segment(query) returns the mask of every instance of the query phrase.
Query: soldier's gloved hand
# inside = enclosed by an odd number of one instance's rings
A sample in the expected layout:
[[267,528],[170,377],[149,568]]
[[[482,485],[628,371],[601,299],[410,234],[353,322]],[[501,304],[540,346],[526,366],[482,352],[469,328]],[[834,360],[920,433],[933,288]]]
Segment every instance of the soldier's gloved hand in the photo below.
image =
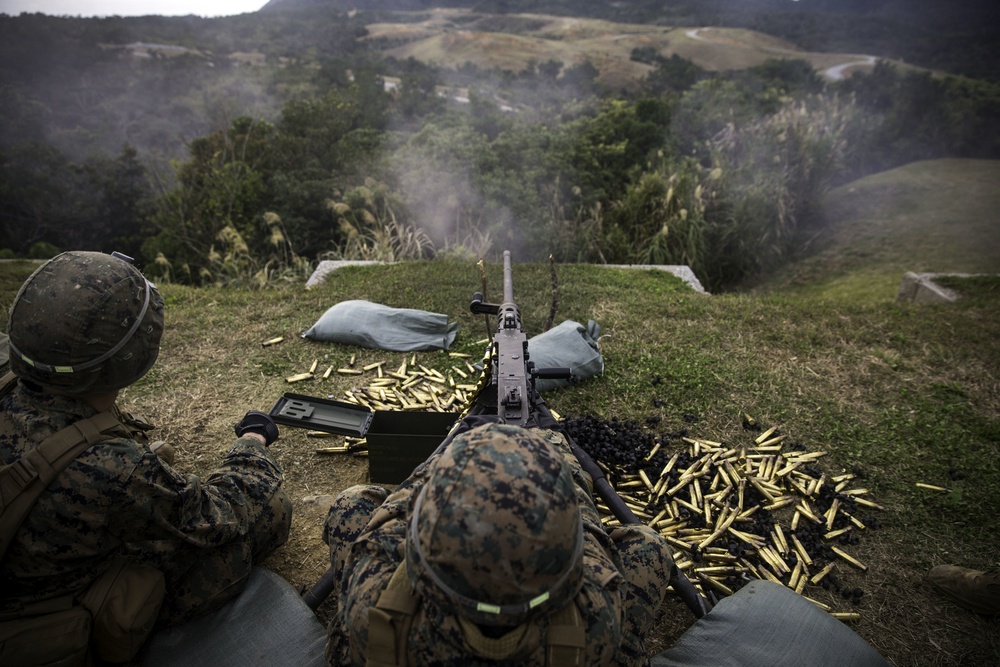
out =
[[237,437],[241,437],[247,433],[254,433],[263,437],[267,447],[279,438],[279,432],[277,426],[271,417],[267,414],[263,412],[255,410],[250,410],[245,415],[241,421],[236,424],[234,429]]

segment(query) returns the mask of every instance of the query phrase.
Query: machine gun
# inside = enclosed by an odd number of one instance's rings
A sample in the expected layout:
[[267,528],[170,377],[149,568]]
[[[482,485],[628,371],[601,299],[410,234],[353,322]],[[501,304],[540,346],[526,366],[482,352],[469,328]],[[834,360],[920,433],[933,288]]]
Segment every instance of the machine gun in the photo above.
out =
[[[593,460],[565,431],[557,421],[535,387],[538,378],[572,379],[569,368],[536,368],[530,357],[528,340],[522,329],[520,313],[513,296],[513,282],[510,251],[505,251],[503,257],[503,302],[499,304],[483,303],[483,294],[476,292],[470,305],[470,311],[476,314],[496,315],[498,319],[496,331],[485,364],[483,380],[468,414],[497,415],[504,423],[558,430],[565,438],[573,454],[585,472],[592,477],[594,491],[622,524],[637,524],[641,523],[609,483],[603,471]],[[694,587],[684,574],[674,565],[671,572],[671,585],[696,617],[701,618],[711,609],[711,605]]]

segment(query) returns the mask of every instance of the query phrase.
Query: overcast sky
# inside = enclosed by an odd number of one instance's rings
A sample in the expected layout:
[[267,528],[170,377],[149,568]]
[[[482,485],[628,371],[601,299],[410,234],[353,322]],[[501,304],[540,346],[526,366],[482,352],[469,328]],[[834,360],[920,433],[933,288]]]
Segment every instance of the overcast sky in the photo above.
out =
[[23,12],[39,12],[45,14],[59,16],[126,16],[159,15],[169,16],[194,14],[200,16],[225,16],[253,12],[261,8],[269,0],[0,0],[0,12],[15,16]]

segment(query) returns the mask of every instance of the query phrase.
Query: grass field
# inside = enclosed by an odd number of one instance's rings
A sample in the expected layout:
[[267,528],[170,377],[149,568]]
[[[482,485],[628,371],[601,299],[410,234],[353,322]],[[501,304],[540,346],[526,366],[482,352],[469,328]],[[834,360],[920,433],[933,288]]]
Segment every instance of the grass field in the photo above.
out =
[[788,266],[762,286],[766,290],[813,297],[863,298],[876,301],[895,298],[903,272],[974,273],[1000,273],[1000,161],[954,159],[918,162],[852,182],[830,191],[824,203],[825,227],[809,244],[806,257]]
[[[480,19],[465,9],[437,9],[421,15],[426,19],[415,22],[370,24],[367,38],[381,44],[386,54],[401,59],[412,58],[439,66],[454,68],[468,61],[485,69],[496,68],[519,71],[530,64],[556,60],[569,67],[588,59],[598,69],[600,82],[613,89],[634,87],[650,70],[651,66],[629,59],[634,48],[652,48],[665,57],[676,54],[709,71],[739,70],[758,65],[772,58],[793,58],[807,60],[819,71],[847,63],[860,63],[866,57],[855,54],[819,53],[808,52],[768,35],[750,30],[727,28],[676,29],[664,26],[621,24],[601,20],[528,14],[505,16],[503,26],[497,26],[498,18]],[[871,63],[857,65],[856,69],[870,69]]]
[[[847,186],[835,194],[827,248],[757,293],[700,296],[666,272],[573,265],[557,267],[561,296],[557,320],[598,321],[606,373],[545,397],[562,416],[612,415],[668,439],[667,448],[686,445],[665,435],[685,428],[690,436],[736,445],[749,442],[741,423],[745,412],[811,450],[827,452],[818,463],[829,476],[852,473],[882,508],[850,552],[867,566],[865,573],[846,566],[839,571],[846,584],[865,589],[857,604],[817,586],[807,594],[837,610],[861,614],[851,626],[899,666],[1000,664],[1000,622],[965,612],[926,586],[923,574],[936,563],[1000,566],[1000,280],[986,278],[954,284],[966,297],[949,306],[913,306],[894,302],[895,287],[903,270],[989,270],[996,251],[995,164],[917,164]],[[159,362],[145,378],[123,393],[123,405],[162,426],[157,435],[178,447],[177,469],[206,474],[232,444],[232,425],[248,408],[268,409],[284,391],[337,397],[368,378],[336,374],[291,385],[285,379],[317,364],[320,369],[381,361],[393,369],[412,355],[313,342],[298,337],[330,306],[350,298],[447,314],[462,325],[453,350],[481,356],[485,325],[467,312],[470,295],[481,287],[475,264],[437,261],[340,269],[308,292],[300,285],[257,292],[164,285],[167,329]],[[366,479],[367,459],[315,453],[318,443],[300,430],[285,428],[275,447],[295,509],[291,541],[266,563],[295,584],[316,582],[328,558],[319,536],[327,496]],[[550,309],[548,266],[517,264],[513,283],[528,334],[539,333]],[[694,621],[685,608],[672,598],[649,646],[664,648]],[[34,265],[0,262],[0,311],[5,314],[17,289]],[[443,352],[422,352],[417,362],[446,372],[455,361]],[[494,299],[501,285],[499,266],[487,265],[488,285]],[[261,343],[278,335],[285,341],[266,348]],[[919,488],[919,483],[943,487],[946,492]]]

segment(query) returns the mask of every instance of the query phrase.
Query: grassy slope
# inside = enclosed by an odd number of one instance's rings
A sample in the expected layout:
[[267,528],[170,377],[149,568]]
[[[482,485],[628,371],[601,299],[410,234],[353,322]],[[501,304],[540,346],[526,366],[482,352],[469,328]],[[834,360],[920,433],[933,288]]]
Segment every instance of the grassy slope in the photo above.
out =
[[[886,511],[878,514],[884,528],[868,532],[852,552],[870,567],[866,574],[844,571],[843,578],[867,592],[857,607],[819,588],[809,594],[842,610],[859,611],[864,618],[853,627],[899,665],[995,664],[1000,658],[998,623],[967,614],[923,586],[923,573],[935,563],[997,564],[1000,523],[1000,363],[995,344],[1000,328],[1000,288],[995,281],[979,285],[971,298],[947,307],[912,307],[895,304],[891,291],[872,299],[854,299],[847,266],[840,289],[712,296],[695,295],[672,276],[657,272],[568,265],[559,269],[560,319],[597,320],[604,329],[601,344],[607,367],[605,375],[548,396],[551,406],[566,417],[594,413],[645,423],[650,416],[661,420],[655,428],[664,433],[686,427],[695,436],[739,444],[748,441],[739,417],[746,410],[767,426],[775,425],[811,450],[828,451],[822,465],[830,474],[856,469]],[[179,469],[206,473],[231,443],[230,426],[247,408],[268,408],[283,391],[336,396],[361,380],[347,376],[289,386],[283,379],[313,364],[342,366],[355,353],[359,365],[382,359],[392,368],[410,355],[312,343],[297,337],[330,305],[351,297],[445,313],[463,323],[454,350],[480,355],[484,326],[466,313],[469,295],[480,286],[479,272],[473,264],[435,262],[343,269],[308,293],[299,286],[256,293],[165,285],[168,331],[157,367],[122,397],[128,407],[165,426],[160,435],[179,445]],[[304,499],[365,480],[364,460],[319,456],[303,432],[287,428],[276,447],[297,512],[290,543],[267,563],[292,581],[312,583],[323,569],[327,553],[318,538],[323,507]],[[515,289],[528,333],[538,333],[549,309],[547,266],[515,266]],[[668,645],[693,619],[677,602],[669,604],[652,647]],[[20,262],[0,264],[0,312],[5,313],[17,287],[32,267]],[[444,370],[454,362],[442,353],[420,353],[418,362]],[[949,487],[945,495],[915,488],[916,481]],[[262,349],[259,342],[277,335],[286,336],[281,345]],[[494,293],[499,287],[499,269],[491,264],[488,277]],[[870,180],[898,179],[898,172]],[[930,248],[941,255],[944,242]]]
[[764,289],[808,296],[858,298],[881,300],[894,298],[903,272],[1000,273],[1000,165],[1000,161],[952,159],[918,162],[852,182],[830,192],[824,205],[825,231],[810,244],[814,254],[782,270],[779,275],[764,285]]
[[808,61],[819,70],[845,63],[858,61],[862,56],[847,54],[810,53],[763,33],[741,29],[719,28],[702,29],[698,38],[691,38],[689,29],[671,29],[663,26],[620,24],[593,19],[568,18],[539,15],[517,15],[527,23],[509,32],[491,32],[488,21],[467,26],[456,20],[469,14],[464,10],[436,10],[425,21],[414,23],[380,23],[367,26],[370,38],[391,40],[392,44],[386,53],[400,59],[411,57],[441,66],[453,67],[467,61],[485,68],[497,67],[518,71],[532,62],[559,60],[569,66],[587,59],[598,69],[602,82],[613,87],[630,85],[644,77],[651,67],[630,60],[632,49],[640,47],[654,47],[664,56],[675,54],[689,59],[709,71],[737,69],[758,65],[771,58],[800,58]]

